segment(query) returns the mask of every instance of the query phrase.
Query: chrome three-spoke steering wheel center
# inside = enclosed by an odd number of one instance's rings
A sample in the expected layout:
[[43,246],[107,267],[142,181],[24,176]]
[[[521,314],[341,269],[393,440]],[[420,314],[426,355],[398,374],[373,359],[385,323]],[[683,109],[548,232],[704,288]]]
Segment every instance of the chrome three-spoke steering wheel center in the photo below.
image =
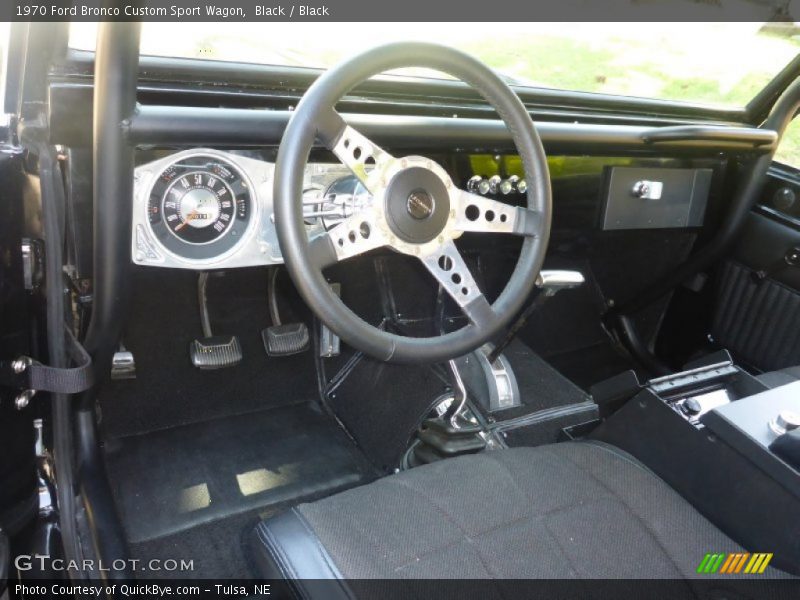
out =
[[421,156],[394,157],[350,126],[346,126],[333,148],[334,153],[362,183],[372,196],[371,201],[359,211],[327,232],[334,246],[339,261],[379,247],[389,247],[398,252],[419,258],[433,275],[473,322],[491,308],[475,282],[460,253],[453,242],[465,232],[505,233],[535,236],[537,225],[537,212],[495,201],[457,188],[448,173],[435,161]]

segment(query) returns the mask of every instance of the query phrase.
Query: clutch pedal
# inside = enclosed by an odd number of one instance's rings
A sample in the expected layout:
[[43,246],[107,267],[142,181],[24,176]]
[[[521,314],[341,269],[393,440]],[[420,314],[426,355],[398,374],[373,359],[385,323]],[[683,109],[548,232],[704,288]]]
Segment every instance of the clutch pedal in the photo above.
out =
[[203,370],[209,370],[225,368],[234,366],[241,362],[243,355],[240,343],[237,336],[213,335],[211,328],[207,304],[206,289],[208,278],[208,272],[201,272],[198,281],[198,299],[200,310],[201,321],[204,337],[193,341],[190,346],[190,356],[193,366]]

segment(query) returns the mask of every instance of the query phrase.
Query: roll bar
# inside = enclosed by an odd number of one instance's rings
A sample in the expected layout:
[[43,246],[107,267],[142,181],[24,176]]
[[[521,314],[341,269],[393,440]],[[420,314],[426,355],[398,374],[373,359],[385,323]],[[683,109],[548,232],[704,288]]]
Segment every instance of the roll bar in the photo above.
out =
[[[83,502],[96,555],[106,564],[128,557],[127,546],[108,483],[98,441],[94,406],[98,390],[110,375],[111,361],[123,327],[128,304],[131,221],[130,201],[133,191],[134,152],[124,133],[136,109],[140,27],[138,23],[102,22],[98,32],[95,69],[93,135],[93,225],[94,239],[93,276],[94,286],[91,318],[84,343],[94,362],[97,384],[81,398],[75,418],[76,448],[79,493]],[[110,579],[130,579],[134,575],[128,569],[103,572]]]

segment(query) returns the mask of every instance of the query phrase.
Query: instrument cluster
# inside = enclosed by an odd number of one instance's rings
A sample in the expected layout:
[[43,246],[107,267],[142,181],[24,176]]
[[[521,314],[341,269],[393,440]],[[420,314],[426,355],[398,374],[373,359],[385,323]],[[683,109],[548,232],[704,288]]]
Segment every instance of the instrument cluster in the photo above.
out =
[[[199,270],[277,264],[283,262],[275,229],[272,196],[274,164],[234,153],[208,149],[194,149],[177,153],[137,167],[134,176],[132,259],[138,265]],[[368,193],[343,164],[308,164],[304,184],[303,211],[310,236],[321,233],[350,215],[369,199]]]

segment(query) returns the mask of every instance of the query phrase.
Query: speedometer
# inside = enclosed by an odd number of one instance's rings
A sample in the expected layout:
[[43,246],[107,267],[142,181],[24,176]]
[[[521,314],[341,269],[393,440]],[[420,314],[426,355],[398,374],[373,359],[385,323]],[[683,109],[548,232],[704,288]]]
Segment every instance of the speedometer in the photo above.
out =
[[194,171],[180,177],[169,188],[163,199],[163,216],[169,230],[180,239],[188,243],[206,243],[213,242],[225,233],[235,220],[234,195],[231,189],[217,174],[200,171]]
[[232,249],[246,234],[253,209],[253,201],[249,184],[242,173],[231,163],[217,156],[200,154],[184,158],[170,165],[159,174],[153,184],[147,204],[148,222],[155,237],[166,249],[184,258],[201,259],[216,257]]

